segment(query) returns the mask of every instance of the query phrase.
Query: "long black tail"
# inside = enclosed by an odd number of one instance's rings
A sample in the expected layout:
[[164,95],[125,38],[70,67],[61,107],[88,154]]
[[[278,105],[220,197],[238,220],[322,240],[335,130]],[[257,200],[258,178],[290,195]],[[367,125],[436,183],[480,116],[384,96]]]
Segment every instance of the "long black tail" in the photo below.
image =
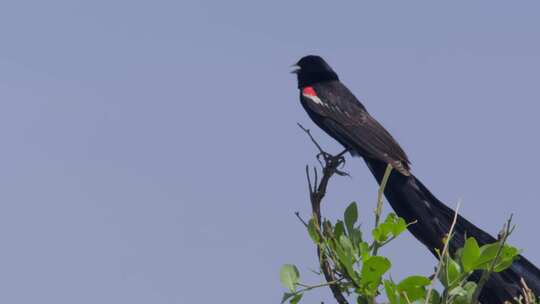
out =
[[[435,248],[442,249],[442,239],[449,231],[455,212],[440,201],[413,175],[407,177],[393,171],[387,183],[385,190],[385,196],[397,215],[404,218],[408,222],[417,221],[417,223],[409,226],[409,231],[435,255]],[[490,304],[510,301],[521,293],[520,288],[520,279],[523,278],[534,293],[540,296],[540,270],[523,256],[519,257],[510,268],[502,272],[492,274],[485,286],[480,296],[480,302]],[[454,236],[451,240],[449,250],[453,252],[464,245],[465,237],[474,237],[480,245],[496,242],[496,239],[471,223],[463,217],[458,216],[454,231]],[[380,184],[386,168],[386,164],[376,160],[365,159],[366,163],[377,180]],[[475,272],[471,278],[477,282],[481,274]]]

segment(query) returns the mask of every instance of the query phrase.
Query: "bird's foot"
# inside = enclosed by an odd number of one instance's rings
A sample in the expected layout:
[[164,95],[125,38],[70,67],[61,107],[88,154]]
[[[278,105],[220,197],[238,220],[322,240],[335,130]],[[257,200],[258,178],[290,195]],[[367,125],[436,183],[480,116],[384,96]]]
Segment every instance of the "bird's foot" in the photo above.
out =
[[316,155],[317,160],[321,163],[322,166],[322,162],[323,160],[325,164],[329,164],[334,156],[326,152],[322,151]]
[[336,169],[335,172],[337,175],[341,176],[345,176],[350,177],[350,174],[348,172]]
[[350,176],[349,173],[338,169],[343,168],[346,162],[344,155],[347,150],[346,150],[336,155],[332,155],[328,153],[323,151],[316,155],[317,159],[323,168],[329,169],[334,171],[337,175],[342,176]]

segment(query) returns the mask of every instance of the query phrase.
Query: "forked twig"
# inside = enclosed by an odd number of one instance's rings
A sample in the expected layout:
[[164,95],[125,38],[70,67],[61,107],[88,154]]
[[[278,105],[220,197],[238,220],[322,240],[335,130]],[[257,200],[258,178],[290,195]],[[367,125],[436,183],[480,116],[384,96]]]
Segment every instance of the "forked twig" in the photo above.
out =
[[[313,214],[320,232],[322,231],[321,214],[321,203],[326,194],[326,190],[330,179],[334,174],[344,176],[349,174],[338,169],[345,163],[344,154],[348,151],[346,150],[334,156],[324,151],[311,134],[310,130],[305,128],[298,122],[298,126],[306,133],[317,148],[319,152],[316,157],[322,168],[322,177],[319,179],[317,168],[313,167],[313,181],[310,173],[309,166],[306,166],[306,175],[309,191],[309,195]],[[340,304],[348,304],[347,300],[341,291],[340,286],[336,283],[340,280],[337,280],[328,258],[319,246],[317,248],[317,253],[320,261],[320,265],[327,284],[336,300]],[[296,215],[306,225],[297,212]]]

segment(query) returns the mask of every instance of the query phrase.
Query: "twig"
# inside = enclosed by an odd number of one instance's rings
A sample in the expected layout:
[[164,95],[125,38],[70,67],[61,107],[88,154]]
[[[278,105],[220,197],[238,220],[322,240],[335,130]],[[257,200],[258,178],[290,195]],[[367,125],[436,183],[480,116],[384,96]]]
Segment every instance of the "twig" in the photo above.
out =
[[438,265],[430,286],[428,290],[426,295],[425,304],[428,304],[432,291],[434,287],[434,283],[435,281],[438,277],[442,267],[444,258],[445,257],[448,250],[449,245],[455,225],[457,221],[458,213],[461,201],[458,201],[457,205],[454,212],[454,217],[445,243],[444,244],[443,250],[440,257]]
[[317,148],[318,149],[320,153],[326,153],[321,147],[318,143],[314,138],[312,135],[310,130],[304,127],[303,126],[302,124],[298,123],[296,124],[309,136],[311,140]]
[[306,175],[308,184],[308,188],[309,190],[310,196],[313,195],[314,190],[314,186],[313,188],[309,172],[309,167],[307,164],[305,170],[306,171]]
[[511,223],[513,215],[511,215],[503,227],[496,255],[489,267],[488,270],[484,270],[481,276],[476,289],[473,295],[472,300],[472,304],[477,304],[479,297],[481,291],[492,273],[497,262],[503,249],[507,239],[509,235],[513,232],[514,226],[511,229]]
[[[375,228],[377,228],[379,224],[382,210],[383,198],[384,190],[392,170],[392,165],[388,164],[385,171],[384,175],[379,188],[378,193],[377,205],[375,211]],[[373,251],[373,256],[377,255],[378,249],[380,248],[380,244],[376,241],[374,242]]]
[[304,288],[297,291],[293,294],[298,294],[307,291],[321,287],[328,286],[336,285],[342,279],[334,281],[315,285],[312,285],[312,286],[299,283],[297,284],[299,285],[303,287],[305,287]]
[[537,303],[536,298],[536,297],[532,291],[528,286],[523,278],[521,278],[520,283],[521,281],[522,288],[522,292],[525,303],[523,304],[530,304]]
[[[343,155],[348,150],[346,150],[335,156],[333,156],[324,151],[311,134],[310,130],[305,128],[301,124],[297,124],[310,138],[319,151],[317,158],[322,167],[322,176],[319,181],[318,172],[316,168],[314,168],[313,179],[314,183],[312,183],[309,167],[306,165],[306,174],[309,190],[309,194],[313,215],[320,231],[322,231],[321,214],[321,203],[326,194],[327,187],[330,179],[334,174],[342,175],[346,175],[346,173],[339,171],[339,167],[344,164],[345,161]],[[329,286],[334,297],[339,304],[348,304],[348,302],[341,291],[340,286],[336,283],[340,280],[336,280],[334,273],[329,261],[324,252],[318,245],[317,248],[317,254],[319,258],[322,271],[327,283],[320,286]],[[319,158],[322,154],[324,162],[324,164]]]
[[308,225],[300,215],[298,211],[296,211],[295,214],[296,216],[302,223],[307,229]]

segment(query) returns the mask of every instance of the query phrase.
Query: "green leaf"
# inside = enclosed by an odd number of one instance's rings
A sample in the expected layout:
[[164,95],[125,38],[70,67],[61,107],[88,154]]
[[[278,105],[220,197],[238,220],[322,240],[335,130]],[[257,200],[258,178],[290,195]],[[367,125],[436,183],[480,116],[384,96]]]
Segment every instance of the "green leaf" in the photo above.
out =
[[315,218],[311,218],[308,223],[308,232],[310,237],[315,244],[319,244],[321,240],[320,237],[318,230],[317,224],[317,220]]
[[293,293],[285,292],[283,295],[282,299],[281,304],[285,303],[288,299],[294,297],[296,293]]
[[373,238],[376,242],[381,243],[383,242],[387,239],[388,235],[389,234],[385,233],[383,225],[385,224],[380,224],[380,225],[372,230],[372,234]]
[[439,274],[439,279],[444,287],[450,288],[457,283],[461,277],[461,269],[460,265],[449,256],[445,257],[445,263],[442,268]]
[[303,295],[302,293],[300,293],[296,294],[290,301],[290,304],[297,304],[301,299]]
[[358,218],[358,212],[356,202],[352,202],[346,209],[344,215],[344,217],[345,225],[349,234],[350,234]]
[[342,246],[336,246],[335,248],[335,252],[337,255],[339,261],[344,268],[347,273],[353,280],[356,278],[356,274],[353,268],[353,264],[354,262],[352,252],[344,249],[343,250]]
[[502,253],[501,255],[502,259],[512,259],[520,255],[520,250],[517,248],[509,245],[505,245],[503,248]]
[[431,280],[429,278],[422,276],[416,275],[415,275],[407,277],[398,284],[398,287],[405,290],[411,288],[415,288],[420,287],[427,286],[431,284]]
[[461,253],[461,262],[464,268],[464,272],[468,272],[474,270],[476,264],[481,255],[480,248],[476,240],[472,236],[466,240],[465,244]]
[[437,304],[441,303],[441,297],[438,291],[434,289],[433,289],[431,293],[431,297],[429,303],[432,304]]
[[392,213],[389,213],[384,222],[380,224],[378,228],[379,228],[381,232],[381,236],[384,238],[383,241],[387,239],[390,235],[392,232],[395,221],[396,215]]
[[283,286],[287,288],[293,293],[296,289],[296,284],[298,283],[300,275],[299,274],[298,270],[295,265],[290,264],[286,264],[282,266],[280,273],[280,280]]
[[355,228],[353,228],[352,232],[351,230],[350,238],[352,242],[354,247],[357,247],[358,245],[362,240],[362,234],[360,230]]
[[455,259],[461,261],[461,259],[463,251],[463,247],[458,249],[457,249],[454,254]]
[[348,237],[344,235],[341,235],[339,239],[340,243],[340,244],[347,253],[352,254],[354,251],[352,243]]
[[401,281],[398,285],[398,291],[406,293],[410,301],[413,301],[425,298],[426,291],[425,286],[431,285],[431,281],[427,277],[415,275],[416,276],[410,276]]
[[466,296],[467,292],[464,288],[460,286],[456,286],[450,290],[448,294],[451,296],[456,296],[461,297]]
[[359,246],[359,252],[362,258],[362,261],[365,262],[370,256],[370,251],[369,244],[365,242],[360,242],[358,248]]
[[455,298],[454,303],[457,304],[468,304],[472,303],[472,299],[475,291],[477,287],[476,283],[472,282],[468,282],[463,285],[463,287],[458,286],[450,291],[449,294],[454,295],[455,295]]
[[391,304],[400,304],[400,296],[396,286],[393,282],[388,280],[384,280],[384,286],[387,297],[390,303]]
[[407,226],[407,225],[404,219],[400,217],[399,217],[394,225],[392,230],[392,234],[396,237],[406,230]]
[[513,262],[519,255],[519,250],[513,246],[505,245],[502,250],[498,261],[494,268],[495,273],[496,272],[500,272],[506,269],[511,266]]
[[337,239],[339,239],[340,236],[344,234],[345,230],[343,221],[339,220],[338,220],[335,226],[334,230],[334,234]]
[[[496,256],[499,249],[500,243],[494,243],[485,245],[480,248],[481,253],[479,258],[475,266],[475,269],[479,269],[488,270],[491,266]],[[508,245],[504,245],[500,253],[497,261],[493,270],[496,272],[500,272],[509,267],[512,263],[519,255],[519,250],[512,246]]]
[[493,269],[493,271],[498,272],[500,272],[511,266],[514,261],[516,260],[519,255],[519,251],[520,250],[515,247],[507,245],[504,245],[500,257],[500,259]]
[[378,282],[381,278],[384,273],[389,270],[391,266],[391,262],[387,258],[380,256],[372,256],[365,261],[362,268],[361,273],[361,280],[366,284],[372,282]]
[[399,217],[394,213],[390,213],[385,220],[384,225],[384,233],[389,234],[391,233],[394,237],[396,237],[404,231],[406,230],[407,226],[406,222],[403,218]]
[[404,219],[399,217],[393,213],[389,213],[387,217],[384,222],[380,224],[372,230],[372,235],[375,241],[381,243],[385,241],[390,238],[390,236],[396,237],[404,231],[406,230],[407,225]]
[[483,245],[480,249],[480,256],[477,261],[475,268],[476,269],[481,269],[488,270],[492,262],[495,258],[499,247],[499,243],[498,242],[496,243],[489,244]]
[[503,271],[511,266],[513,262],[513,260],[506,260],[501,262],[496,265],[495,266],[493,270],[495,272],[499,272]]
[[453,285],[453,284],[457,283],[461,275],[461,268],[459,264],[455,261],[452,258],[448,257],[448,274],[449,286]]

